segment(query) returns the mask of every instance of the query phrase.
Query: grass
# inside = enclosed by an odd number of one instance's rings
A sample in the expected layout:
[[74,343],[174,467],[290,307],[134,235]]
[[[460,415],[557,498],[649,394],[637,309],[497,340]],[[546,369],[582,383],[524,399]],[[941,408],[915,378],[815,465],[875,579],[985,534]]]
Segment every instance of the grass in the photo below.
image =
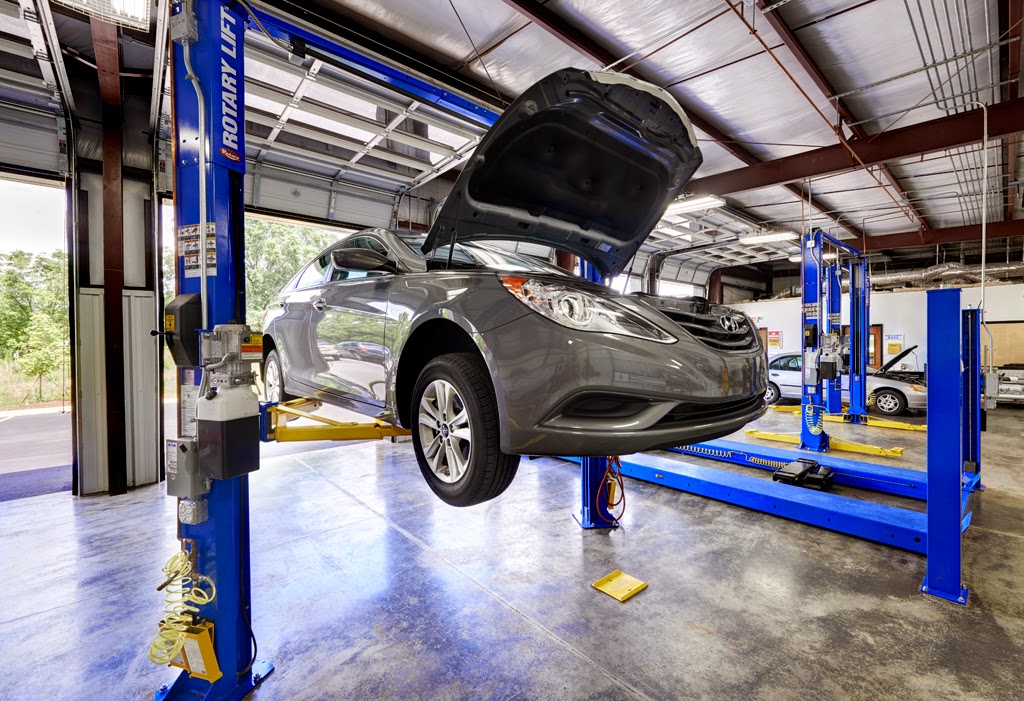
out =
[[70,369],[66,368],[63,374],[59,369],[43,377],[41,381],[37,378],[26,377],[15,362],[10,360],[0,360],[0,409],[24,408],[57,402],[62,400],[70,402]]

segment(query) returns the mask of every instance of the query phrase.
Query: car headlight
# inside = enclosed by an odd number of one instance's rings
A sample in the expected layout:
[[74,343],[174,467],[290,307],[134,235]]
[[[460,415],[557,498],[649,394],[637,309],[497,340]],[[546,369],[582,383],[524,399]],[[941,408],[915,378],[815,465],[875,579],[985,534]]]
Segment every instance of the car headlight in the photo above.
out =
[[916,392],[923,392],[926,390],[923,388],[913,384],[909,384],[908,386],[911,391]]
[[528,307],[560,325],[577,330],[630,336],[663,343],[674,343],[677,339],[642,317],[608,300],[568,285],[531,278],[502,276],[501,281],[511,293]]

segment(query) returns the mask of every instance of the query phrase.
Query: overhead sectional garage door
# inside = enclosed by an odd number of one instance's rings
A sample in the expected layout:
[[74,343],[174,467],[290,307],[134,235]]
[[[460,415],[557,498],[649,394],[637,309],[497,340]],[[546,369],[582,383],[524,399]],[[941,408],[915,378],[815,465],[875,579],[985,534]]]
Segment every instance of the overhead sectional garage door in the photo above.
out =
[[40,16],[28,0],[13,3],[4,2],[0,17],[0,155],[0,168],[10,171],[29,171],[44,175],[64,175],[67,170],[65,123],[62,102],[56,87],[58,82],[53,65],[49,62],[43,27],[50,15]]
[[[259,32],[245,32],[245,159],[245,205],[260,212],[326,220],[354,226],[388,226],[394,217],[419,223],[429,222],[430,203],[445,195],[445,181],[423,187],[457,165],[472,152],[487,128],[485,123],[439,109],[313,50],[303,60],[289,60],[284,51]],[[167,139],[169,100],[165,93],[163,101],[164,125],[161,188],[168,192],[172,185],[169,175],[173,163]],[[395,210],[401,198],[401,213]]]

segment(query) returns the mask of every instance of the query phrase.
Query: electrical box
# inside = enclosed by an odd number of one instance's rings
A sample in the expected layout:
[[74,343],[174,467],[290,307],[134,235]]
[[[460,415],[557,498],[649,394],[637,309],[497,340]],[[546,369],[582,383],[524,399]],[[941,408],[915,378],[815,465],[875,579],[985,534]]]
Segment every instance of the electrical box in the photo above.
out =
[[835,333],[825,334],[822,342],[818,360],[819,376],[821,380],[838,380],[843,370],[842,345],[839,335]]
[[809,349],[805,349],[802,366],[803,368],[803,384],[810,386],[817,386],[820,382],[818,363],[819,358],[817,350]]
[[195,440],[188,438],[175,438],[165,440],[165,466],[167,490],[168,496],[193,499],[209,491],[206,485],[206,479],[200,474],[199,461],[199,453]]
[[816,322],[804,323],[804,335],[803,346],[806,348],[815,348],[819,345],[818,330],[818,325]]
[[202,322],[201,298],[199,294],[179,294],[165,307],[164,318],[164,329],[168,346],[175,364],[179,367],[198,367],[200,363],[200,354],[199,333]]

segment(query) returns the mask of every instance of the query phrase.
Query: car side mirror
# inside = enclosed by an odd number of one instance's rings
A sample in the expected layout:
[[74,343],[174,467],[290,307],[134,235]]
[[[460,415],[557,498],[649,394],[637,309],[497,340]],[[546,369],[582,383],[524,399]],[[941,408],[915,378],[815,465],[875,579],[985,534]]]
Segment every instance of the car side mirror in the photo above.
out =
[[393,273],[397,271],[397,263],[381,254],[368,249],[354,248],[350,249],[336,249],[332,254],[334,265],[339,268],[346,270],[356,271]]

